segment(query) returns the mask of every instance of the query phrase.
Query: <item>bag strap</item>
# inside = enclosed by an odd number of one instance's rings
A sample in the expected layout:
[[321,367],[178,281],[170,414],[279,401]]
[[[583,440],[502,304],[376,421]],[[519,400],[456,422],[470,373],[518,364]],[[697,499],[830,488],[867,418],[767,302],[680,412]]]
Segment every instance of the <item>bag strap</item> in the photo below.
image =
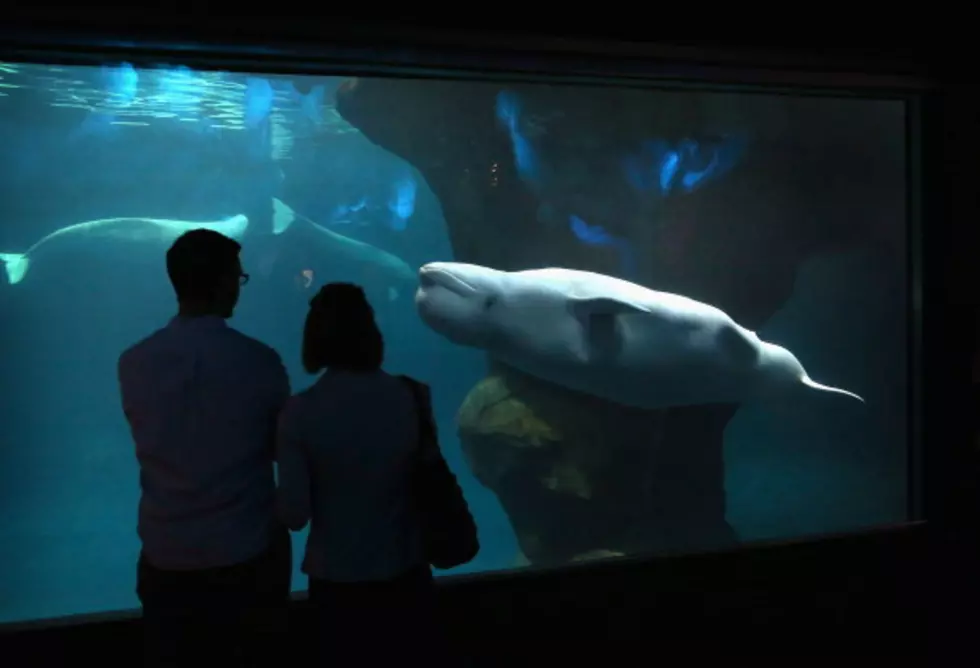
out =
[[430,439],[426,437],[432,435],[433,428],[431,423],[433,419],[431,412],[431,403],[426,399],[421,383],[405,375],[400,375],[399,379],[407,385],[412,395],[418,423],[418,428],[416,438],[416,450],[422,456],[425,452],[426,446],[430,440],[437,443],[436,439]]

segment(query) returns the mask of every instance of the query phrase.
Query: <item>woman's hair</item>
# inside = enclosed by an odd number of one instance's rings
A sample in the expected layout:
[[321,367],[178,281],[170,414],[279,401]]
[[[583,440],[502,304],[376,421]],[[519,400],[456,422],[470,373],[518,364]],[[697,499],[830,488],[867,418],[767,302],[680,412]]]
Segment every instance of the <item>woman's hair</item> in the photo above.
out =
[[331,283],[323,286],[311,300],[304,327],[302,346],[302,360],[304,368],[310,373],[316,373],[325,368],[358,371],[374,371],[381,367],[384,356],[384,344],[383,337],[375,321],[373,310],[360,286],[347,283]]

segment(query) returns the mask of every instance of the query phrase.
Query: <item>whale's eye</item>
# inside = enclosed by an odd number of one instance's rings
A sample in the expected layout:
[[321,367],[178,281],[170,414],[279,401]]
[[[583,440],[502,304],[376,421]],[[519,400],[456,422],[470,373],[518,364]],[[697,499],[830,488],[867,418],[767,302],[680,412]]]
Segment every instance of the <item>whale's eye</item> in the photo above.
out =
[[496,304],[497,300],[497,295],[490,295],[485,298],[484,303],[484,309],[490,309]]

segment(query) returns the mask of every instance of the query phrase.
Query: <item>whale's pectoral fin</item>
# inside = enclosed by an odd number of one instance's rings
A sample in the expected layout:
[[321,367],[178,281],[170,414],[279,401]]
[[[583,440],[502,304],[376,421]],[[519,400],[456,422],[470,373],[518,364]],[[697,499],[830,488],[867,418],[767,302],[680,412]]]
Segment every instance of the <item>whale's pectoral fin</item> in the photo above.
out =
[[725,353],[726,358],[740,366],[747,366],[755,364],[758,360],[759,354],[758,348],[747,338],[743,332],[734,327],[725,326],[718,330],[716,336],[716,346]]
[[617,321],[619,316],[629,313],[639,313],[644,311],[631,303],[608,298],[577,299],[570,302],[570,310],[583,328],[587,360],[591,362],[615,358],[621,350],[622,340]]
[[630,302],[606,297],[570,299],[570,308],[575,317],[581,320],[596,315],[610,315],[614,316],[632,313],[646,313],[644,309]]

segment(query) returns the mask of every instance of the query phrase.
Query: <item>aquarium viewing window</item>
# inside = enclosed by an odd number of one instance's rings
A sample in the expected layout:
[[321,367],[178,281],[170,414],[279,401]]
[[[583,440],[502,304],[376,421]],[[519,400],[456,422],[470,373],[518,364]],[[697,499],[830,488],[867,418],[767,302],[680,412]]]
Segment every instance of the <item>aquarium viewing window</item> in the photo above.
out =
[[[431,384],[443,449],[476,515],[483,547],[475,561],[448,574],[556,567],[591,560],[719,550],[763,540],[803,538],[903,522],[910,518],[910,319],[909,102],[899,97],[872,99],[851,95],[424,78],[290,76],[111,63],[100,67],[0,62],[0,309],[3,313],[0,478],[0,623],[136,608],[138,467],[117,391],[118,353],[166,322],[175,309],[164,266],[164,250],[184,230],[205,225],[240,240],[249,281],[231,324],[279,350],[296,391],[314,380],[300,369],[300,334],[309,296],[326,281],[353,281],[365,287],[387,340],[387,369]],[[295,590],[306,589],[298,567],[306,534],[296,535]]]

